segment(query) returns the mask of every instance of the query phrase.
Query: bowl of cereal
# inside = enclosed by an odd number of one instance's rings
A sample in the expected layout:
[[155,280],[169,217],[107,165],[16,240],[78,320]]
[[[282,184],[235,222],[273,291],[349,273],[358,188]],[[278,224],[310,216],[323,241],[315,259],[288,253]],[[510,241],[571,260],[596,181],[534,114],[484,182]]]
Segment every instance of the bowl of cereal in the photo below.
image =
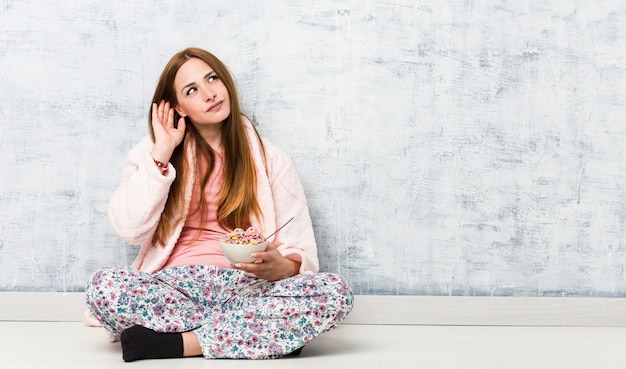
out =
[[241,263],[249,263],[254,262],[257,258],[252,257],[250,253],[266,251],[267,241],[257,229],[253,227],[251,227],[245,230],[241,228],[237,228],[217,241],[222,251],[231,264]]

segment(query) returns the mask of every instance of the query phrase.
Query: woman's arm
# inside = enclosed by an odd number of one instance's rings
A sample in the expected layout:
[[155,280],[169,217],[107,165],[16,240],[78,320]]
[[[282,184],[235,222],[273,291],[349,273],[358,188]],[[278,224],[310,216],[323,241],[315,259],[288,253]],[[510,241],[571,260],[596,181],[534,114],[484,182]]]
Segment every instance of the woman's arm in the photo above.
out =
[[150,242],[158,224],[167,199],[170,187],[176,175],[175,169],[170,165],[164,174],[155,164],[150,154],[153,145],[150,137],[147,136],[127,154],[121,184],[114,192],[108,208],[108,217],[114,232],[121,238],[130,244],[143,245]]
[[157,104],[153,102],[151,110],[151,124],[155,143],[147,136],[129,152],[126,161],[121,185],[114,193],[109,206],[109,219],[114,231],[119,237],[132,244],[145,245],[151,242],[167,200],[170,188],[176,176],[175,169],[168,163],[175,148],[182,142],[186,127],[182,117],[175,128],[174,124],[174,110],[168,102],[162,101]]
[[288,259],[296,261],[300,263],[299,273],[313,273],[319,271],[319,263],[315,238],[308,205],[300,179],[291,159],[283,152],[274,147],[274,155],[268,159],[268,164],[276,222],[279,227],[291,217],[295,218],[287,226],[277,233],[273,243],[281,254]]
[[291,218],[295,218],[287,226],[276,234],[265,253],[258,253],[259,260],[254,264],[241,264],[239,268],[265,279],[271,280],[282,279],[299,273],[304,274],[317,272],[319,268],[317,249],[307,203],[299,177],[291,160],[286,154],[264,139],[265,155],[262,160],[258,157],[263,155],[259,147],[254,146],[259,141],[253,141],[253,149],[256,154],[257,170],[260,183],[258,194],[264,216],[271,218],[264,221],[264,232],[272,232],[278,227]]

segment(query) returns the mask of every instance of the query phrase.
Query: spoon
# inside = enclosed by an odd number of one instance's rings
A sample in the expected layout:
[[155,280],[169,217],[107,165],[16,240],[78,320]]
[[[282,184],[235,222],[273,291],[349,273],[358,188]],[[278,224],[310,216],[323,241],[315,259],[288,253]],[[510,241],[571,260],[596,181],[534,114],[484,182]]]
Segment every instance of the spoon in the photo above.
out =
[[292,217],[288,220],[281,226],[268,236],[265,237],[266,241],[268,239],[279,231],[292,221],[295,217]]

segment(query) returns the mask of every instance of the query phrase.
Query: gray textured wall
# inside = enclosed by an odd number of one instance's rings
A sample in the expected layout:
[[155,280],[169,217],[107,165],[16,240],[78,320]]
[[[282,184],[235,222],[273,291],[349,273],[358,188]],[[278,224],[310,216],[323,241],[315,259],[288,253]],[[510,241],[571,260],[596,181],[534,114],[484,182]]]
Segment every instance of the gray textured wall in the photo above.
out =
[[293,156],[309,197],[323,269],[344,274],[360,294],[580,296],[625,296],[626,176],[626,4],[623,0],[591,1],[409,1],[183,1],[1,0],[0,5],[0,112],[3,119],[0,137],[0,291],[81,291],[89,273],[99,266],[130,263],[135,251],[112,235],[105,217],[107,202],[119,180],[125,152],[147,132],[147,109],[158,75],[171,54],[187,46],[199,46],[212,51],[226,62],[237,79],[245,111],[255,120],[263,134]]

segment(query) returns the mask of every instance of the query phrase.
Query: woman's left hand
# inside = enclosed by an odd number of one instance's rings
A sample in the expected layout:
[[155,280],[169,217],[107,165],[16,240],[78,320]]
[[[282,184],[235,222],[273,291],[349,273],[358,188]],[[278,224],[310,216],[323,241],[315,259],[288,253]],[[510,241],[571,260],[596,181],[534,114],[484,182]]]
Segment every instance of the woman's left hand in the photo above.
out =
[[281,254],[273,244],[269,243],[266,249],[264,252],[256,252],[251,255],[257,259],[254,263],[238,263],[234,265],[236,268],[255,275],[259,278],[271,281],[279,280],[291,277],[299,273],[300,263],[286,258]]

